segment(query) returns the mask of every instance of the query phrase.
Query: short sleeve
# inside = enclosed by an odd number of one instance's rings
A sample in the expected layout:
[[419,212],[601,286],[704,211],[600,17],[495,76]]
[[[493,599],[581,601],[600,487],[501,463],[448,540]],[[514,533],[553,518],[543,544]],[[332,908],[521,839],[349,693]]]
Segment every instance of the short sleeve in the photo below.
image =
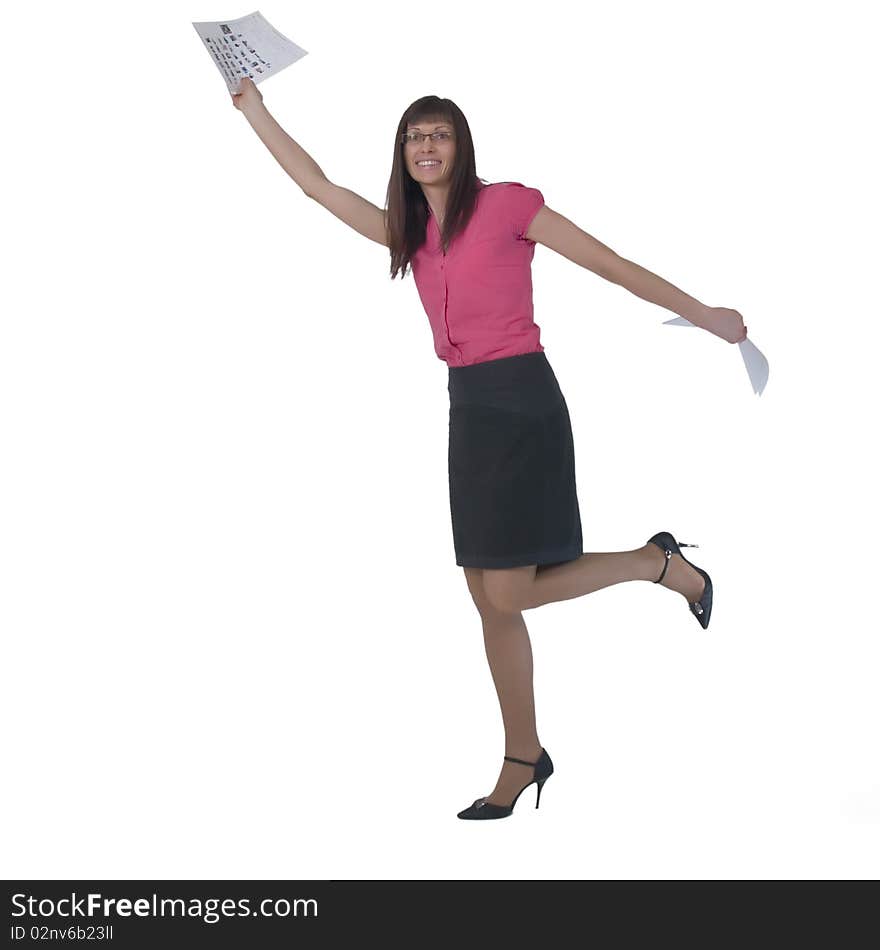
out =
[[516,239],[524,239],[529,226],[537,213],[544,204],[544,197],[539,189],[524,186],[520,183],[507,182],[503,195],[505,215]]

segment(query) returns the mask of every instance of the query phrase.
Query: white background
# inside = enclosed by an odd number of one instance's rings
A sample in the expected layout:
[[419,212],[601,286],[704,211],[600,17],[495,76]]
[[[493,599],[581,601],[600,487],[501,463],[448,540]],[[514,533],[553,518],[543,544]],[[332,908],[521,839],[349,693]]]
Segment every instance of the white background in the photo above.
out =
[[[0,372],[0,617],[3,654],[4,878],[861,878],[880,872],[876,584],[877,151],[870,138],[877,83],[867,3],[640,3],[382,3],[363,4],[40,4],[11,12],[4,100],[4,276]],[[534,653],[539,736],[557,766],[536,812],[532,787],[505,821],[459,822],[455,813],[492,789],[503,759],[503,730],[476,611],[455,561],[447,500],[448,368],[437,357],[413,279],[390,281],[388,254],[307,198],[275,161],[237,110],[190,21],[239,17],[256,9],[309,55],[260,85],[268,109],[332,179],[383,207],[398,120],[409,103],[429,92],[455,100],[470,121],[480,177],[541,188],[547,204],[614,249],[710,305],[737,308],[771,367],[765,394],[753,395],[738,348],[702,331],[661,324],[673,315],[538,245],[533,266],[535,318],[571,411],[586,551],[632,550],[661,529],[700,546],[691,556],[715,581],[713,621],[704,632],[679,595],[640,581],[526,612]]]

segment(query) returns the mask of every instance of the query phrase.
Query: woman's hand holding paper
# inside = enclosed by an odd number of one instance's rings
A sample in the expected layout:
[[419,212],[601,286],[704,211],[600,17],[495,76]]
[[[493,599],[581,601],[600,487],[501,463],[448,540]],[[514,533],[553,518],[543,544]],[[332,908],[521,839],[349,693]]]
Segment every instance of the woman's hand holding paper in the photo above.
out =
[[706,329],[730,343],[739,343],[745,341],[747,334],[747,328],[744,324],[742,316],[738,311],[721,307],[708,307],[705,325]]
[[[743,324],[741,315],[737,311],[724,308],[707,308],[701,327],[730,342],[738,344],[754,393],[760,395],[765,388],[769,375],[769,365],[767,359],[746,336],[747,329]],[[680,316],[664,321],[664,324],[695,327],[694,323]]]
[[240,82],[240,92],[231,94],[233,105],[242,112],[246,112],[251,108],[257,107],[261,103],[263,99],[262,95],[254,82],[247,77],[243,77]]

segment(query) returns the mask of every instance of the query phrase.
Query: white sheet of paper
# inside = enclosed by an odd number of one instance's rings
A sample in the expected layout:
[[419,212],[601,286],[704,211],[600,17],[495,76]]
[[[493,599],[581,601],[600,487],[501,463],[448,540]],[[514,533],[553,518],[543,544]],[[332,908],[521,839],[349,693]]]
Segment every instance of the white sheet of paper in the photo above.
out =
[[[762,393],[766,385],[769,375],[769,364],[762,352],[747,338],[738,344],[753,390],[758,396]],[[693,323],[682,317],[678,317],[664,321],[664,324],[696,327]]]
[[298,46],[274,28],[259,12],[255,12],[235,20],[198,22],[192,23],[227,84],[230,93],[238,93],[241,77],[248,77],[257,84],[307,55],[307,51]]

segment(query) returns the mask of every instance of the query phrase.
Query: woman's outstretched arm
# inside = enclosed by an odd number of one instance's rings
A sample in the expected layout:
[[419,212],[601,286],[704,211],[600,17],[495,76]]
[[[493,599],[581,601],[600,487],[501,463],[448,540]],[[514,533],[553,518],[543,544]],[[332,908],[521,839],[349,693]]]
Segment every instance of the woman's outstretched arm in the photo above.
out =
[[330,182],[314,159],[281,127],[263,104],[262,96],[253,80],[242,78],[241,92],[232,96],[233,103],[245,116],[256,133],[289,176],[296,182],[307,196],[317,201],[358,232],[374,241],[387,246],[385,216],[382,210],[357,194]]
[[618,255],[611,249],[578,227],[573,222],[544,205],[533,218],[525,235],[528,239],[549,247],[568,259],[621,286],[638,296],[678,314],[694,324],[732,343],[745,340],[747,331],[739,312],[725,308],[707,306],[660,277],[637,264]]
[[307,195],[321,179],[325,178],[323,171],[309,154],[283,130],[264,105],[262,95],[254,82],[247,78],[243,78],[240,83],[241,93],[231,95],[233,103],[238,110],[242,112],[256,133],[285,171],[300,187]]

